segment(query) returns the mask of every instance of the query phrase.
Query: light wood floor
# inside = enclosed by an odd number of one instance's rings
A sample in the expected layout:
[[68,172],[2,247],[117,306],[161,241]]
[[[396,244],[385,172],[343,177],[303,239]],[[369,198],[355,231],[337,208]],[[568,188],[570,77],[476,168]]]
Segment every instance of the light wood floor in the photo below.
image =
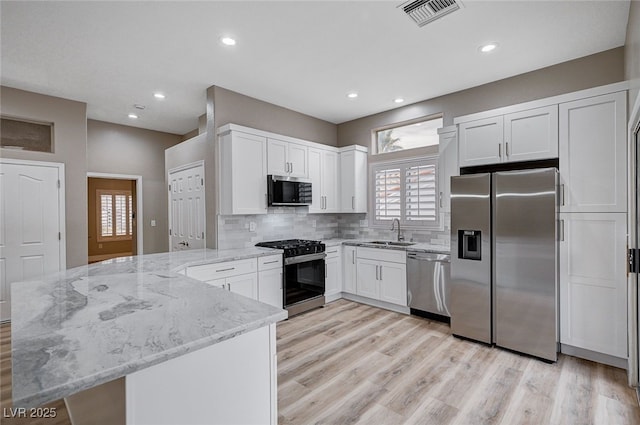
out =
[[421,318],[399,314],[343,300],[277,324],[279,423],[283,424],[422,424],[496,424],[569,424],[573,425],[600,424],[622,425],[640,424],[640,409],[623,370],[563,355],[553,364],[452,337],[448,326]]
[[[412,316],[407,316],[340,299],[326,306],[279,323],[277,327],[279,421],[280,425],[337,424],[399,425],[404,424],[474,424],[518,424],[623,425],[640,424],[640,411],[632,389],[626,385],[626,371],[563,355],[556,365],[451,337],[448,326]],[[11,406],[10,325],[0,325],[0,424],[7,425],[71,425],[62,400],[47,405],[57,409],[58,417],[54,419],[28,420],[3,418],[3,411]]]

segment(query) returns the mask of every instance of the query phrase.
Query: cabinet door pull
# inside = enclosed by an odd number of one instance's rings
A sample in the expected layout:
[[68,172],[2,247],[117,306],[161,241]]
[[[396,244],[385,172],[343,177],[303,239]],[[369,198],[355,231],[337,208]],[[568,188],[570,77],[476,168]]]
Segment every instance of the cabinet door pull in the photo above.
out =
[[352,264],[355,264],[355,248],[352,252]]
[[352,196],[352,210],[355,210],[355,196]]
[[293,173],[293,169],[294,169],[293,165],[295,164],[291,163],[290,164],[290,173]]
[[265,265],[268,264],[273,264],[278,262],[281,260],[276,260],[272,261],[262,263]]
[[232,267],[230,268],[223,269],[217,270],[215,271],[217,272],[221,272],[234,270],[235,268],[236,267]]
[[510,153],[509,155],[509,144],[507,141],[505,144],[505,151],[506,157],[509,157]]
[[565,230],[564,219],[561,219],[560,222],[560,241],[564,241],[565,239],[565,235],[564,237]]
[[561,206],[565,206],[565,185],[561,183],[560,190]]
[[327,251],[327,254],[336,253],[337,253],[337,250],[333,251]]
[[382,265],[378,266],[380,267],[380,274],[379,272],[380,278],[378,279],[382,281],[383,279],[382,270],[383,270],[383,266]]
[[443,193],[441,190],[439,193],[439,207],[442,208],[443,208]]
[[375,272],[376,274],[376,282],[378,279],[378,267],[377,265],[375,266],[376,270],[375,268],[376,272]]
[[500,142],[498,145],[498,157],[501,158],[502,158],[502,145]]

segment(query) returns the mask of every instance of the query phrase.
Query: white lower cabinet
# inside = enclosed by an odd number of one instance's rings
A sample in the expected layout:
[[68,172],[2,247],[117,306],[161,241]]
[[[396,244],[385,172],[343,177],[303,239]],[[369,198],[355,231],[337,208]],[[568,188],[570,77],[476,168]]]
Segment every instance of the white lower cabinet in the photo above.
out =
[[247,274],[230,277],[226,279],[227,287],[229,291],[254,299],[258,299],[258,283],[257,276],[254,272],[249,274]]
[[283,308],[283,270],[282,255],[276,255],[272,256],[262,257],[258,259],[258,300],[265,303],[272,305],[278,308]]
[[560,251],[560,315],[561,327],[560,338],[561,344],[620,358],[627,359],[627,300],[626,277],[626,213],[563,213],[559,215],[561,220]]
[[326,255],[325,264],[326,268],[325,281],[325,298],[328,303],[340,297],[342,285],[341,260],[341,246],[333,246],[326,249]]
[[346,245],[342,247],[342,291],[346,293],[356,294],[356,275],[357,277],[356,268],[356,247]]
[[357,295],[401,306],[407,306],[406,263],[406,251],[369,248],[358,248],[356,252],[356,274],[357,278],[356,291]]
[[186,276],[203,281],[211,285],[254,299],[258,300],[258,290],[257,263],[255,258],[248,259],[188,267],[186,271]]
[[356,294],[362,296],[374,299],[380,299],[380,286],[378,280],[378,272],[379,262],[375,260],[357,258],[357,277]]

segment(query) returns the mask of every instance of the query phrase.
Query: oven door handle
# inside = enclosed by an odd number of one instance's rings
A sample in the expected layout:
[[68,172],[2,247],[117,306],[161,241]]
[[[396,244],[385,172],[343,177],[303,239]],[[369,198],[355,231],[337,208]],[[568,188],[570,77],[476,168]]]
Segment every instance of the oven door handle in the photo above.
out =
[[286,258],[284,260],[284,265],[289,265],[318,260],[324,260],[327,254],[323,253],[315,253],[313,254],[309,254],[298,256]]

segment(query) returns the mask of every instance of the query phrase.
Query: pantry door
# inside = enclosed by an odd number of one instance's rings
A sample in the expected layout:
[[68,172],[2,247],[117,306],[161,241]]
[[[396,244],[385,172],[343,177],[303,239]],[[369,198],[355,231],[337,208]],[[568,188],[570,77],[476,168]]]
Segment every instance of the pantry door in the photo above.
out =
[[64,165],[55,163],[41,163],[33,161],[19,161],[4,159],[0,161],[0,321],[8,321],[11,317],[11,283],[37,278],[47,273],[51,273],[66,268],[64,250]]
[[204,163],[202,161],[170,170],[168,174],[169,188],[169,239],[170,251],[204,248],[206,244],[205,237],[205,199],[204,176]]

